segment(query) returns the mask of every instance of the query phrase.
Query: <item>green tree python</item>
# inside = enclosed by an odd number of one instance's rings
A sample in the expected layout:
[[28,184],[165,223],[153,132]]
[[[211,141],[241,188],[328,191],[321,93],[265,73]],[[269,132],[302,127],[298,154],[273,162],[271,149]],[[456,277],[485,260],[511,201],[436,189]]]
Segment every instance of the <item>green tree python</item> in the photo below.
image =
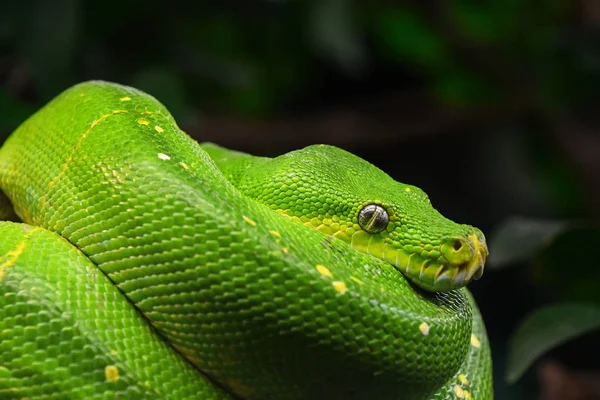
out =
[[437,212],[419,188],[397,182],[370,163],[333,146],[315,145],[271,159],[251,156],[209,144],[200,145],[180,130],[166,108],[151,96],[135,89],[107,82],[85,82],[66,90],[28,119],[7,140],[0,151],[0,184],[4,221],[0,223],[0,399],[309,399],[465,399],[488,400],[493,398],[490,349],[481,316],[465,284],[481,276],[488,251],[483,234],[474,227],[454,223]]

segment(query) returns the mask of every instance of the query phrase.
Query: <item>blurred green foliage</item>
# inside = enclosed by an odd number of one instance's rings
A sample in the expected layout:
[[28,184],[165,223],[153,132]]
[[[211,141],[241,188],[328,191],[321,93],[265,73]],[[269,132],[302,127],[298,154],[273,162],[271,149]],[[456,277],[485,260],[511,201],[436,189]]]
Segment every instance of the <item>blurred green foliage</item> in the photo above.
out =
[[[0,49],[15,55],[30,75],[38,100],[44,102],[72,83],[97,77],[135,84],[159,96],[180,116],[190,116],[184,104],[193,104],[201,109],[260,116],[276,113],[302,99],[317,96],[323,65],[328,65],[341,75],[357,80],[372,72],[372,67],[387,62],[410,68],[427,80],[430,91],[442,101],[454,106],[475,107],[505,104],[523,96],[531,96],[540,108],[556,107],[581,99],[592,82],[598,83],[598,66],[590,68],[591,59],[590,45],[570,42],[572,17],[570,1],[497,0],[440,2],[438,7],[418,3],[406,5],[344,0],[225,2],[221,5],[205,2],[180,7],[159,1],[104,1],[101,6],[89,0],[25,1],[0,4]],[[568,77],[583,76],[587,79],[574,81]]]
[[509,346],[508,362],[506,375],[506,379],[512,383],[519,379],[526,370],[538,357],[569,340],[594,330],[600,329],[600,307],[589,304],[569,303],[560,304],[542,307],[531,313],[519,326],[512,337]]
[[600,228],[583,221],[560,221],[538,220],[523,218],[511,218],[497,228],[490,241],[491,255],[489,260],[491,268],[502,268],[521,263],[530,266],[528,276],[529,286],[539,306],[523,317],[508,341],[508,361],[506,369],[506,379],[513,383],[541,356],[567,341],[600,329],[600,271],[598,264],[597,250],[600,246]]
[[[370,127],[364,129],[362,142],[355,135],[345,142],[350,150],[372,161],[398,179],[423,187],[445,215],[473,223],[487,232],[496,225],[498,233],[491,244],[491,262],[515,268],[498,268],[472,286],[489,330],[495,361],[497,398],[523,399],[532,397],[525,391],[504,385],[503,380],[508,345],[508,337],[529,312],[549,304],[598,304],[599,268],[594,253],[600,244],[598,228],[588,221],[600,208],[589,199],[590,187],[598,173],[585,183],[565,160],[565,151],[550,133],[559,117],[594,118],[600,84],[600,22],[587,19],[580,3],[567,0],[481,0],[374,2],[343,0],[265,0],[180,3],[157,0],[106,0],[100,3],[89,0],[24,0],[0,2],[0,136],[2,140],[38,107],[72,84],[90,79],[104,79],[131,85],[150,93],[162,101],[184,128],[188,124],[202,125],[203,115],[241,118],[246,121],[268,121],[287,116],[286,123],[364,99],[393,94],[426,95],[452,115],[484,116],[475,130],[401,141],[403,127],[387,120],[392,134],[371,137]],[[517,214],[551,218],[544,221],[506,219]],[[539,334],[539,330],[527,328],[520,336],[526,341]],[[407,114],[422,111],[422,125],[429,123],[427,110],[409,110]],[[566,337],[559,334],[546,342],[555,345]],[[402,104],[391,103],[387,107],[402,114]],[[379,114],[373,112],[373,125],[379,125]],[[367,102],[367,112],[380,105]]]

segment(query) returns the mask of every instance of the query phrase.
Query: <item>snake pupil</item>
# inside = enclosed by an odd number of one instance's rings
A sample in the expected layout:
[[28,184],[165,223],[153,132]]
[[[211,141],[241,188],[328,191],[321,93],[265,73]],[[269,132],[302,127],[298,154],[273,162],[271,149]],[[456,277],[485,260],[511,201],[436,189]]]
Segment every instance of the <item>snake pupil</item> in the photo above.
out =
[[370,233],[377,233],[383,231],[387,226],[389,222],[389,216],[387,212],[383,207],[374,204],[370,204],[361,209],[358,216],[358,221],[361,228]]

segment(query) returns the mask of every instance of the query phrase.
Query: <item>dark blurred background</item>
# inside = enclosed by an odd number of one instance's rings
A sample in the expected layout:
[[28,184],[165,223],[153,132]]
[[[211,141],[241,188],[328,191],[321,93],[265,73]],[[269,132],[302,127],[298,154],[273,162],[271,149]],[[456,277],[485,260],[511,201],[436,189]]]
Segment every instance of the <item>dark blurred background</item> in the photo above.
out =
[[[0,1],[0,143],[31,113],[68,86],[88,79],[103,79],[131,85],[153,94],[169,108],[183,129],[195,138],[260,155],[273,156],[314,143],[330,143],[362,156],[401,181],[423,187],[439,210],[452,219],[480,227],[487,235],[492,252],[484,279],[471,285],[487,325],[493,349],[496,399],[600,399],[600,311],[600,230],[600,119],[597,112],[600,86],[600,2],[596,0],[365,1],[333,0],[296,1],[260,0],[207,2],[103,0]],[[507,383],[505,375],[523,352],[513,332],[538,309],[560,303],[575,307],[565,315],[551,314],[520,334],[537,343],[553,343],[516,383]]]

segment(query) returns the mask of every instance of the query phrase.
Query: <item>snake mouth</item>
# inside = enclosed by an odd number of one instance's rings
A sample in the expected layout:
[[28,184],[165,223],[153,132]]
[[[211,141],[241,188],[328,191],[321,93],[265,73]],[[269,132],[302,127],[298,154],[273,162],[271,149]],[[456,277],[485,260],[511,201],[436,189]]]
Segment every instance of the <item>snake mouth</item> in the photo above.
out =
[[485,263],[488,255],[488,251],[485,239],[482,235],[471,234],[465,242],[469,244],[470,251],[472,255],[468,260],[459,264],[445,263],[437,267],[433,276],[432,282],[430,287],[423,287],[431,291],[447,291],[460,288],[470,283],[471,281],[480,279],[483,275],[485,267]]
[[463,286],[467,284],[473,280],[479,280],[483,276],[484,270],[484,266],[485,260],[483,255],[479,251],[471,261],[463,263],[458,266],[458,272],[454,278],[452,286],[459,287]]
[[466,285],[473,280],[478,280],[483,276],[486,260],[489,253],[484,238],[474,234],[469,235],[469,239],[474,248],[474,255],[470,260],[458,265],[457,272],[451,281],[451,288],[458,288]]
[[396,268],[410,281],[422,289],[432,292],[454,290],[482,277],[486,259],[488,255],[488,251],[483,234],[475,232],[467,236],[448,236],[440,247],[441,256],[436,260],[431,259],[418,252],[410,252],[392,246],[388,246],[383,239],[360,232],[353,235],[350,241],[351,246],[358,250],[386,261]]

